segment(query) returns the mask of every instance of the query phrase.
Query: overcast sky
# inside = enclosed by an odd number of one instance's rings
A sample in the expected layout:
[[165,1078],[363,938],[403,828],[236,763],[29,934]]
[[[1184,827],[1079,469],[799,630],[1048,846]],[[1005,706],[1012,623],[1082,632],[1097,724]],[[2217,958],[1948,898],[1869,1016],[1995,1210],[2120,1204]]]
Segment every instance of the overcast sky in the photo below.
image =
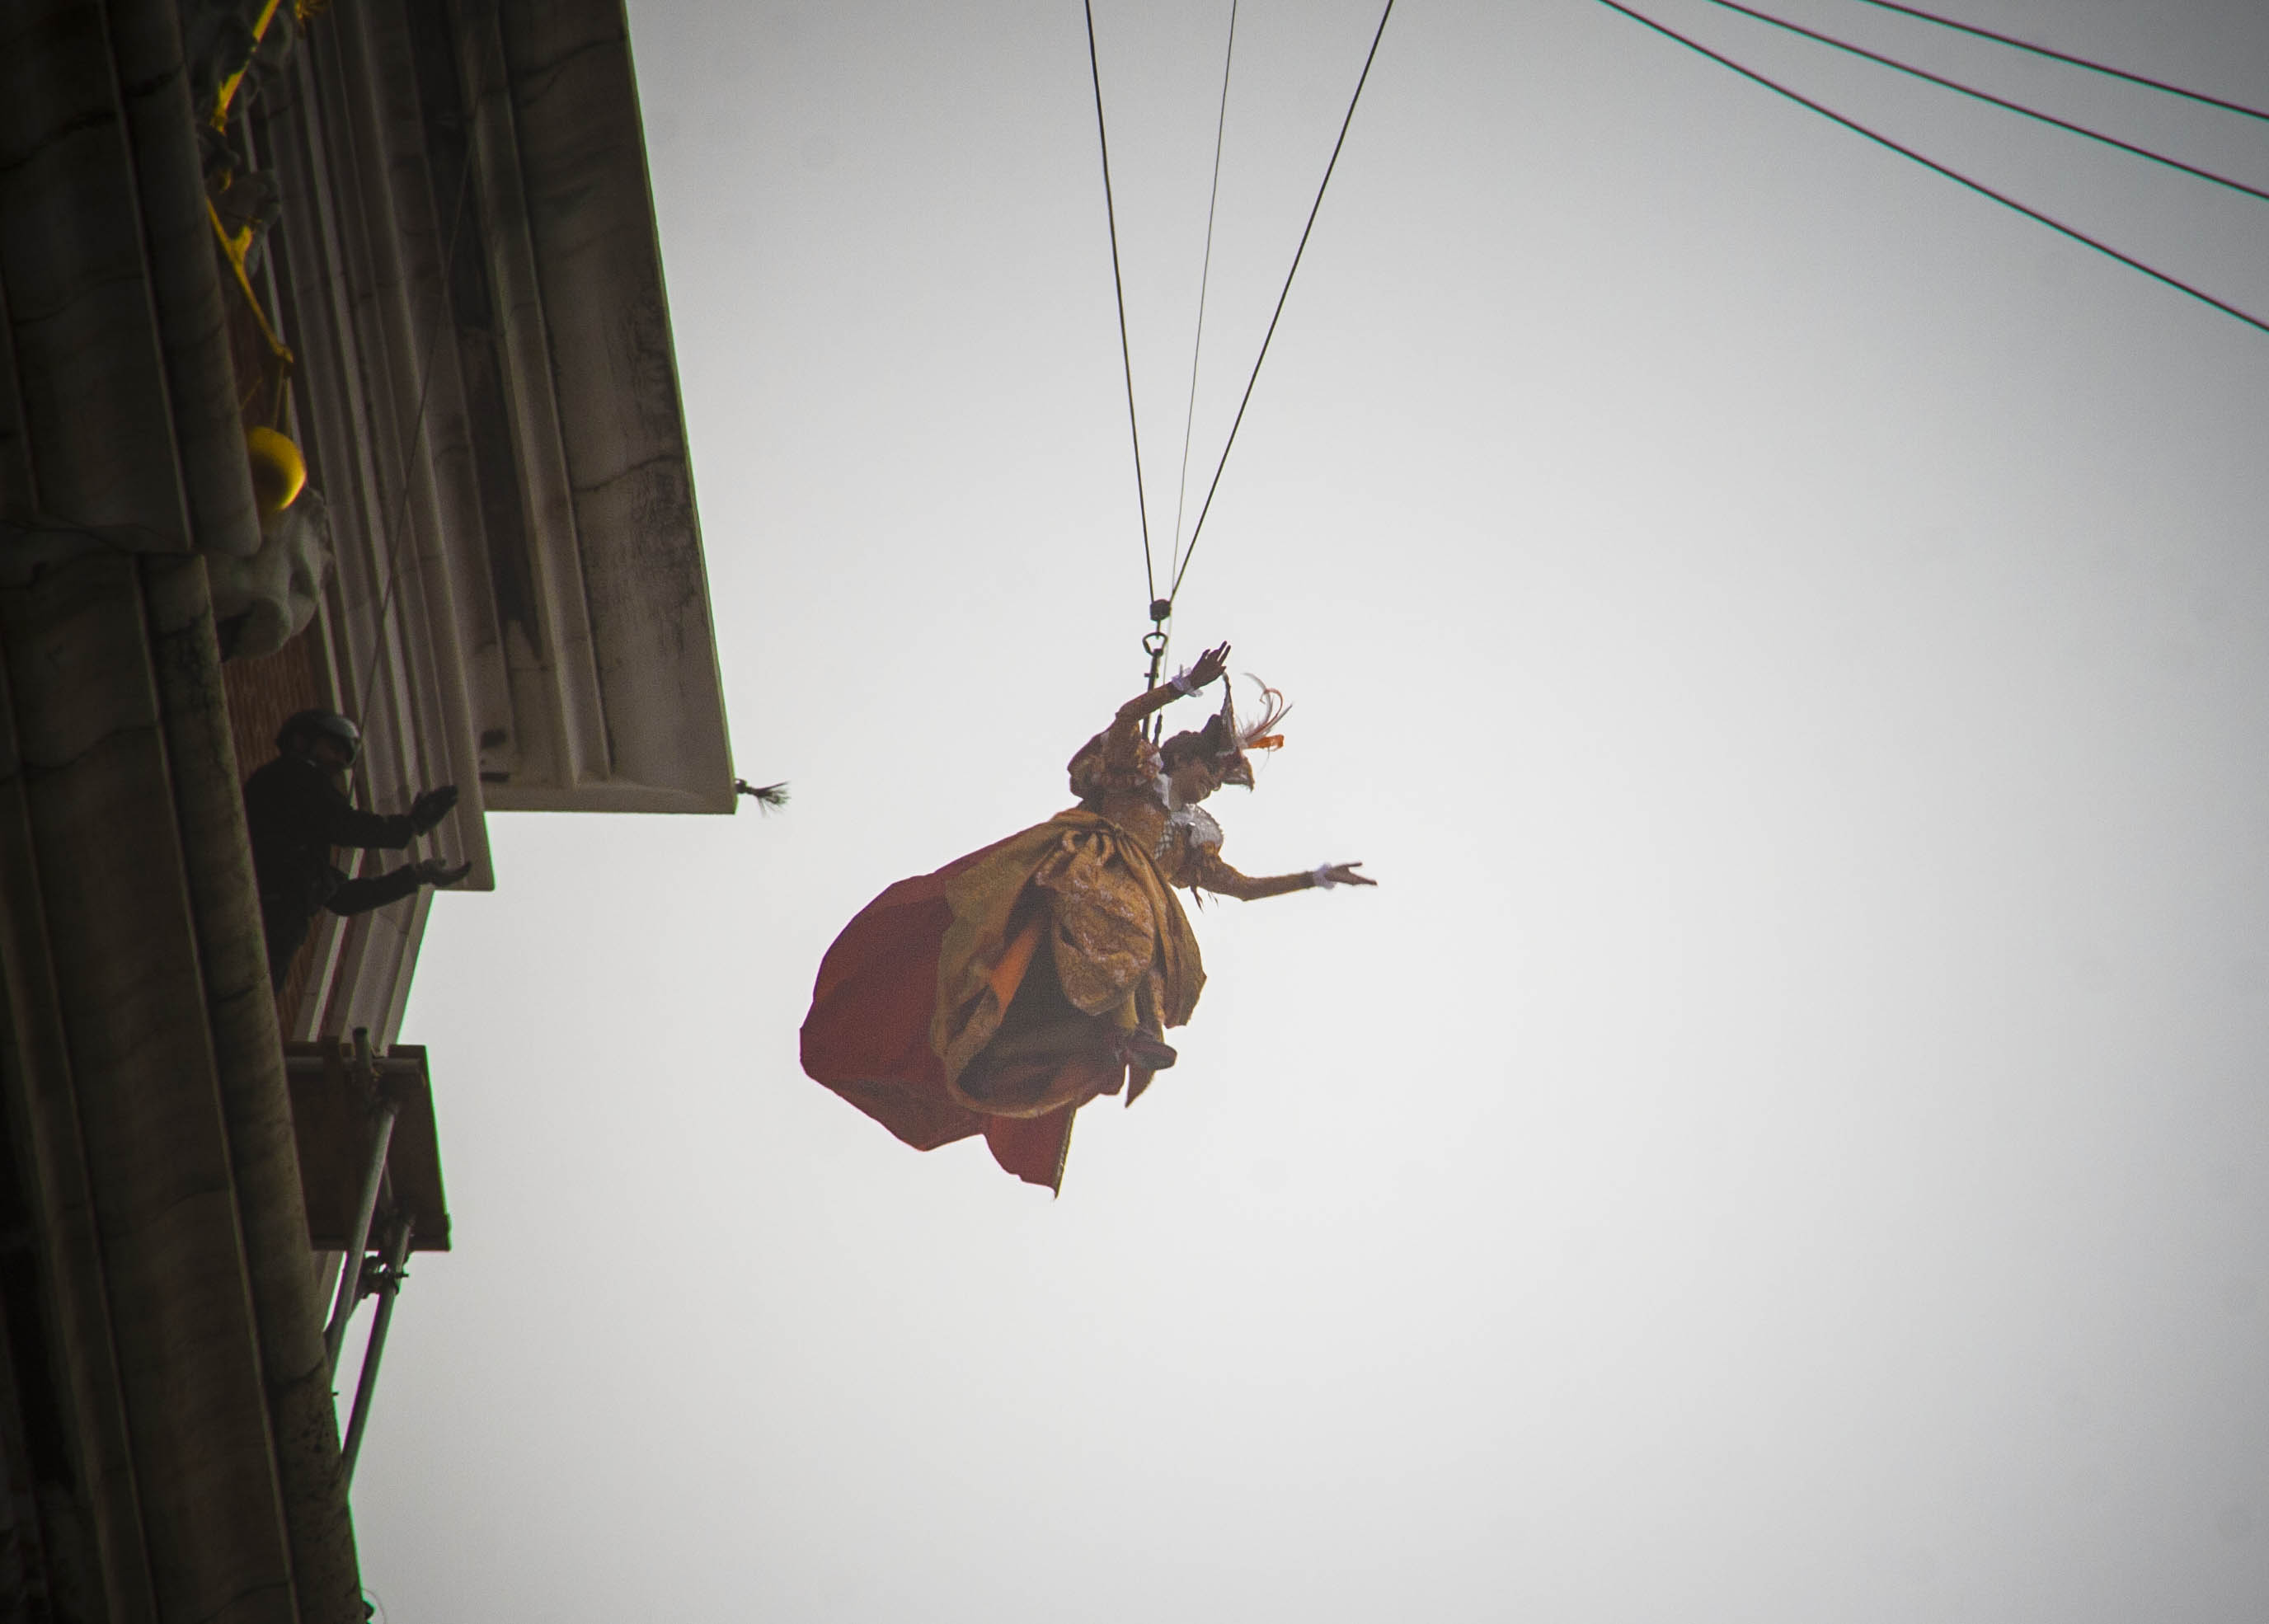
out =
[[[1068,755],[1140,685],[1145,591],[1081,7],[1047,4],[636,4],[631,15],[738,766],[795,794],[772,818],[492,817],[498,892],[438,899],[403,1037],[431,1045],[457,1251],[417,1262],[355,1490],[366,1578],[391,1622],[1364,1620],[2220,1624],[2269,1614],[2269,339],[1849,135],[1584,0],[1405,0],[1398,7],[1180,602],[1177,655],[1223,639],[1298,705],[1256,793],[1219,800],[1230,860],[1262,874],[1362,859],[1382,884],[1194,913],[1212,980],[1171,1070],[1133,1111],[1105,1100],[1082,1115],[1061,1200],[1001,1175],[975,1140],[920,1156],[799,1073],[795,1037],[825,945],[876,891],[1056,811]],[[1646,8],[2242,306],[2269,314],[2269,208],[1834,59],[1694,0]],[[1227,4],[1096,0],[1155,528],[1171,532]],[[1201,496],[1378,17],[1373,0],[1244,0],[1191,476]],[[2269,9],[2241,0],[1958,0],[1965,18],[2231,98],[2269,100]],[[2269,129],[2024,62],[1838,0],[1784,9],[2269,185]]]

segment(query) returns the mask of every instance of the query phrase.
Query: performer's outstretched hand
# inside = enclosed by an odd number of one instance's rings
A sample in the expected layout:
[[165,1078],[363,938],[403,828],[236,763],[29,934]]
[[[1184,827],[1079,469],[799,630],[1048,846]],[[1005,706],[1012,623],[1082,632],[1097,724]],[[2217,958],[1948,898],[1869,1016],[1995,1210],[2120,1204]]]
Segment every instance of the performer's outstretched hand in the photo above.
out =
[[1356,872],[1362,866],[1360,862],[1326,865],[1322,872],[1324,878],[1321,882],[1328,886],[1338,885],[1376,886],[1378,882]]
[[1128,724],[1152,714],[1181,698],[1193,697],[1206,686],[1223,676],[1226,671],[1230,646],[1225,643],[1203,653],[1194,664],[1163,684],[1148,689],[1122,705],[1117,714],[1120,724]]
[[1183,675],[1192,691],[1208,685],[1223,675],[1226,672],[1230,646],[1224,643],[1203,653]]

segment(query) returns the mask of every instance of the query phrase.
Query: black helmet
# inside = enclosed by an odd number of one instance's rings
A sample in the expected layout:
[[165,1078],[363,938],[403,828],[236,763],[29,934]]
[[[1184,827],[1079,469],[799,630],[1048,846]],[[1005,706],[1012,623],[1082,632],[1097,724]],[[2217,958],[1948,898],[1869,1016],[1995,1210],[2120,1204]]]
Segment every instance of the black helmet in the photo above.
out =
[[311,709],[297,712],[285,721],[275,740],[279,753],[297,753],[307,749],[317,735],[328,736],[346,747],[351,761],[360,752],[361,734],[355,723],[344,716],[327,710]]

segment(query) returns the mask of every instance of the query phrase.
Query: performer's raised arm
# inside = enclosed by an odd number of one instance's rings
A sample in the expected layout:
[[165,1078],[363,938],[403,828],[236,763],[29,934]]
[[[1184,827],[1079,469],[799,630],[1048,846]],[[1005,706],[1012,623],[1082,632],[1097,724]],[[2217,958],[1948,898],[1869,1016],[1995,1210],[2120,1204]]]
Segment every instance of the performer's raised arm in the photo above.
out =
[[1230,646],[1225,643],[1203,653],[1194,665],[1168,682],[1135,697],[1120,708],[1115,720],[1120,724],[1139,722],[1178,698],[1193,696],[1224,675]]

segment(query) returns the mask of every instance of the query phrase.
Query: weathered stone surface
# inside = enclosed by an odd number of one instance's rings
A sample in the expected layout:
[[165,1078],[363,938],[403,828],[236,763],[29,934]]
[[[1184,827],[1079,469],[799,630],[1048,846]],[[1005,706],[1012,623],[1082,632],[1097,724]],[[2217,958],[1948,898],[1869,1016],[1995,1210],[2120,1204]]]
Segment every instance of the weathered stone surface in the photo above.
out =
[[[583,614],[557,641],[558,668],[544,694],[515,685],[516,712],[551,707],[570,742],[596,733],[606,750],[575,749],[559,779],[521,771],[488,792],[498,807],[729,811],[731,776],[696,507],[624,10],[617,0],[506,0],[497,17],[510,100],[508,133],[519,158],[504,212],[488,224],[508,271],[526,255],[543,316],[550,400],[533,421],[556,438]],[[551,537],[543,538],[547,570],[565,584],[570,573]],[[525,322],[521,283],[508,279],[513,321]]]
[[45,509],[80,525],[135,527],[153,546],[187,549],[189,528],[175,459],[168,387],[151,296],[133,159],[100,6],[50,3],[0,7],[0,280],[4,282],[26,450]]
[[12,692],[0,660],[0,1103],[7,1111],[8,1139],[39,1240],[33,1256],[45,1286],[41,1303],[47,1358],[66,1459],[43,1474],[36,1490],[49,1578],[60,1619],[141,1620],[156,1617],[156,1602],[144,1551],[122,1387],[116,1364],[100,1233],[79,1128],[61,1001],[47,947],[38,853],[14,733]]
[[134,166],[149,283],[192,539],[203,550],[226,556],[250,556],[262,542],[238,414],[239,387],[230,361],[223,302],[237,292],[223,284],[207,210],[175,4],[170,0],[108,0],[110,39]]
[[142,569],[158,697],[181,836],[274,1448],[300,1617],[307,1624],[356,1624],[362,1617],[358,1570],[339,1463],[338,1438],[322,1332],[324,1306],[315,1292],[290,1103],[260,921],[204,565],[195,560],[146,559]]
[[31,586],[0,593],[0,644],[4,644],[24,799],[92,1213],[152,1594],[160,1616],[249,1621],[297,1618],[230,1155],[144,600],[136,557],[99,552],[50,570]]
[[260,550],[249,557],[207,555],[215,622],[235,631],[227,658],[259,657],[273,653],[309,624],[321,607],[321,595],[332,567],[332,545],[329,504],[319,490],[310,484],[290,507],[263,521]]

